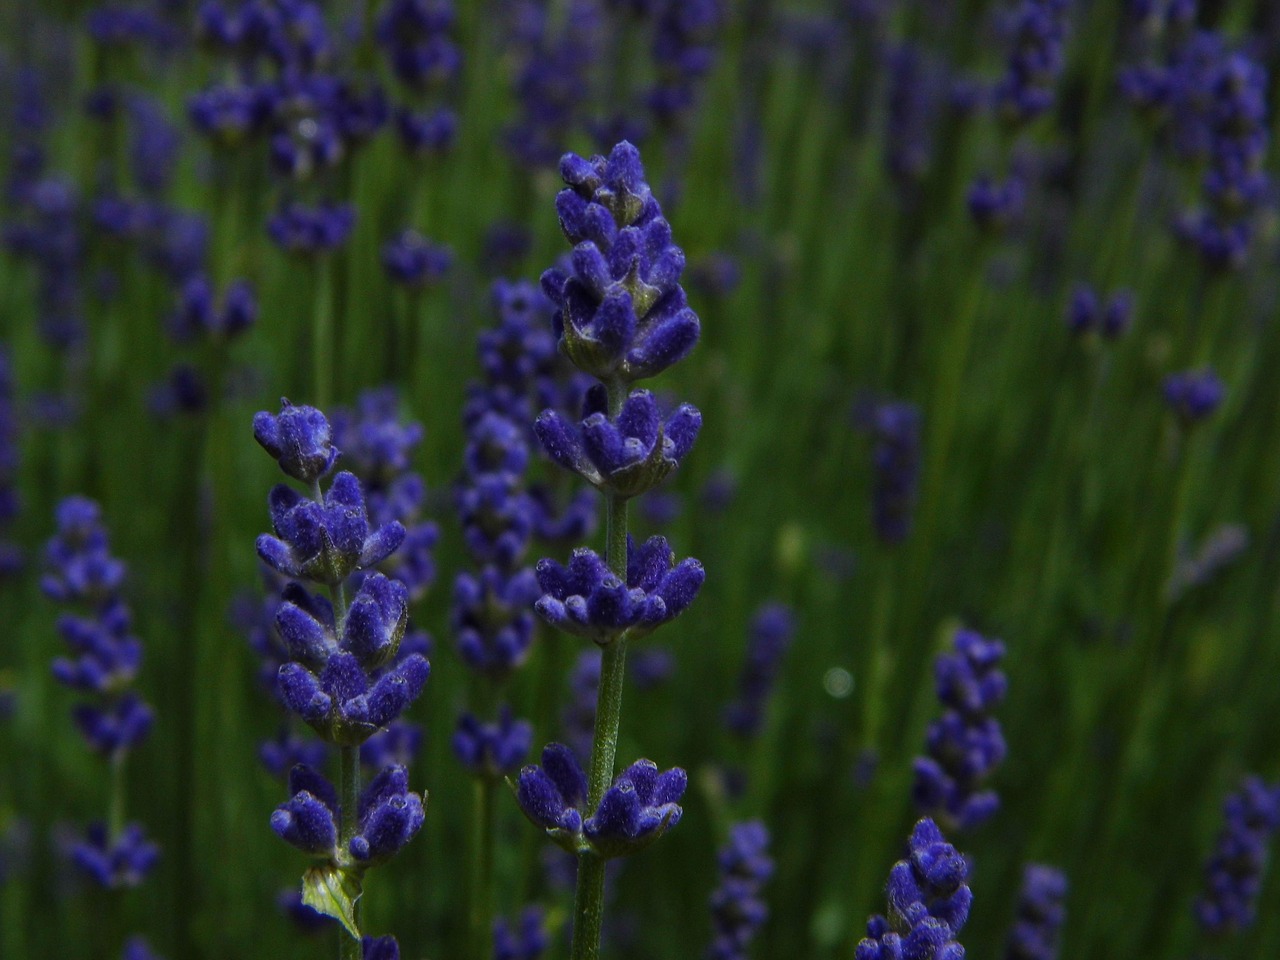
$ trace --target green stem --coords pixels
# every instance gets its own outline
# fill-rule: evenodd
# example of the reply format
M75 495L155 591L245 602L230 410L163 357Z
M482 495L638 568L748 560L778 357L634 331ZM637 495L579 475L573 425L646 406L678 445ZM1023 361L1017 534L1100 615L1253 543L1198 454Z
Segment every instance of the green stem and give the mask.
M494 817L495 813L494 794L495 782L487 777L477 777L474 782L475 789L473 822L475 869L471 909L471 926L474 960L489 960L492 950L494 852L495 848Z
M589 779L588 809L594 811L612 781L620 722L623 687L625 675L626 639L625 634L603 648ZM571 960L594 960L598 955L604 907L605 862L589 850L579 854ZM606 562L615 574L625 579L627 568L627 499L610 494L606 496ZM626 385L614 379L606 384L610 417L617 417L626 395Z
M338 792L340 804L339 815L339 850L345 855L358 828L358 811L361 788L360 747L343 745L340 749ZM340 583L330 586L330 594L334 607L336 632L340 637L344 628L348 610L344 585ZM343 931L339 931L339 960L361 960L363 953L361 941L348 935ZM361 899L357 897L352 906L355 929L360 929L361 919ZM315 495L319 496L320 489L318 480L313 483Z
M348 850L351 839L355 835L358 823L357 813L361 788L360 748L356 746L342 746L340 752L339 786L340 808L339 826L340 850ZM339 960L361 960L363 953L361 941L339 930ZM352 906L355 929L359 929L361 922L361 899L357 897Z
M126 795L124 771L125 767L125 753L117 752L110 759L110 791L108 811L108 837L113 842L120 837L124 827Z
M323 255L315 261L313 329L313 363L315 382L312 386L316 405L322 409L327 405L333 384L333 300L331 286L331 266L327 258Z

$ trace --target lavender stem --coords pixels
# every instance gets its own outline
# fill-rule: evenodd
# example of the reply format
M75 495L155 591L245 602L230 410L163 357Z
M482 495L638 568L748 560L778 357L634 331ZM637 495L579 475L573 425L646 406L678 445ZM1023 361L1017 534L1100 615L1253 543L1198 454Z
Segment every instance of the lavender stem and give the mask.
M625 674L626 638L625 634L603 648L589 779L588 809L595 810L613 778ZM571 960L594 960L598 955L604 904L605 861L591 851L579 854ZM610 493L606 498L606 561L613 572L625 580L627 572L627 499ZM621 410L626 394L626 385L615 379L607 383L609 417L614 420Z

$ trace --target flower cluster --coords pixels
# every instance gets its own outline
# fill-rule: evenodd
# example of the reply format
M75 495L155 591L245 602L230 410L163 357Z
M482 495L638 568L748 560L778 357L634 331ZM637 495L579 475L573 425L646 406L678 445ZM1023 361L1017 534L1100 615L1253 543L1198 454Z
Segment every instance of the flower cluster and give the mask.
M255 437L290 477L312 486L313 498L304 497L283 483L272 490L269 501L275 534L258 537L258 556L277 573L294 580L307 580L328 588L337 600L337 606L294 581L285 588L275 621L291 660L280 667L279 682L283 702L332 743L358 745L397 717L420 693L430 671L426 659L417 652L399 655L407 624L409 595L404 583L369 570L387 559L405 540L405 528L394 519L371 529L360 482L351 472L339 472L323 494L319 483L338 458L327 419L317 409L283 402L280 416L260 412L254 419ZM358 572L359 585L349 610L345 609L344 582Z
M451 148L456 134L457 119L452 109L439 103L440 93L447 93L461 69L462 53L453 38L456 16L452 0L393 0L383 8L376 26L376 38L384 50L393 73L414 99L415 104L397 109L396 125L402 145L412 154L420 156L437 154Z
M699 321L688 305L679 281L685 262L684 253L672 241L670 228L646 183L639 153L630 143L622 142L606 157L586 159L570 153L561 160L561 174L568 187L559 194L556 204L563 232L574 246L569 273L555 267L543 274L542 287L557 308L552 324L563 352L582 370L605 382L630 382L655 375L687 355L699 337Z
M532 169L555 166L574 126L582 120L581 114L589 91L590 72L599 57L600 15L596 5L588 0L573 0L561 25L557 26L548 8L534 0L511 3L511 44L517 58L512 90L518 104L518 119L503 131L503 144L515 160L523 166Z
M108 535L97 503L82 496L65 499L56 510L57 531L45 546L42 588L47 597L72 609L59 617L57 628L71 654L54 660L52 669L56 680L90 699L74 707L74 723L91 748L120 768L129 753L149 735L153 718L152 709L131 689L143 657L140 642L131 633L132 615L120 592L127 571L123 562L111 555ZM91 823L86 836L71 847L71 860L98 884L106 888L136 886L157 862L160 850L147 839L141 824Z
M988 640L972 630L957 630L953 638L954 652L938 656L935 666L937 696L946 708L942 716L930 724L926 737L927 756L915 759L914 799L918 810L943 822L950 830L969 830L983 823L998 810L999 801L995 791L983 789L984 782L1004 759L1006 748L1000 727L992 712L1004 698L1008 684L999 666L1006 650L999 640Z
M1244 779L1239 790L1227 797L1223 807L1224 825L1217 838L1213 854L1205 864L1205 892L1195 903L1195 916L1206 934L1219 936L1239 931L1250 926L1255 918L1256 906L1268 859L1270 842L1280 824L1280 787L1265 782L1256 776Z
M1203 208L1185 213L1176 223L1178 236L1196 248L1207 267L1214 270L1235 269L1244 264L1254 239L1256 214L1269 200L1272 184L1263 168L1269 141L1266 95L1268 80L1265 68L1243 53L1225 54L1204 79L1205 111L1209 164L1202 181Z
M270 820L272 830L287 842L313 857L341 862L349 861L363 868L387 861L417 834L424 820L424 801L421 795L408 791L408 770L400 765L387 766L371 780L360 795L353 835L339 851L339 801L333 785L319 773L303 765L297 765L289 775L290 799L277 808Z
M651 760L638 760L619 774L593 811L588 809L588 781L571 749L554 742L543 749L541 765L527 765L520 772L516 789L519 806L531 822L545 830L549 837L572 854L590 851L603 860L631 854L657 840L666 830L678 823L683 813L679 803L687 786L686 772L678 767L661 772Z
M967 920L973 895L966 883L969 867L966 858L948 843L933 820L924 817L916 824L910 837L907 858L897 862L891 870L887 887L888 916L874 915L867 924L867 936L859 942L854 955L857 960L964 960L964 949L955 939Z
M1074 286L1066 310L1065 319L1068 330L1073 334L1083 337L1096 332L1103 340L1112 341L1120 339L1129 328L1132 322L1134 305L1132 292L1127 289L1114 290L1104 301L1093 287L1082 283Z
M592 641L604 648L593 739L591 789L571 749L554 743L543 751L543 766L523 769L517 793L524 813L580 861L578 913L604 897L603 860L636 852L678 822L686 778L679 768L661 774L648 760L635 762L608 785L614 770L599 763L614 752L618 719L616 702L604 716L606 682L620 690L625 668L626 640L640 638L684 612L698 592L706 575L697 559L678 562L664 537L653 537L640 546L626 533L625 502L658 484L690 449L702 419L696 409L686 404L664 419L648 391L627 392L631 382L656 374L685 356L699 337L699 321L686 302L679 280L686 261L646 181L638 150L624 140L605 157L564 156L559 167L566 185L555 201L562 229L574 248L568 272L555 267L542 275L542 288L556 308L551 323L560 351L583 373L601 381L588 391L583 424L575 429L556 411L544 411L534 429L551 459L588 480L605 494L612 528L607 558L587 548L575 549L567 567L547 558L537 563L538 615L560 630Z
M874 529L880 541L890 546L902 543L910 532L918 491L921 454L921 417L919 409L913 404L902 402L877 403L866 416L865 428L873 439L872 520Z
M711 70L715 55L714 45L726 18L724 0L666 0L655 16L652 56L659 79L646 95L647 105L660 126L667 128L678 127L695 105L698 82Z
M781 603L770 603L762 606L753 617L749 630L746 655L739 681L739 693L737 699L726 708L724 716L726 726L737 736L748 739L758 736L764 724L767 703L775 685L782 661L794 638L796 628L795 615L791 609Z
M750 943L768 916L768 909L761 897L762 888L773 873L774 864L768 853L770 838L767 828L761 821L738 822L730 828L728 839L717 855L721 881L710 898L714 936L707 953L708 960L746 960Z
M1163 387L1165 403L1184 426L1189 427L1205 420L1215 412L1225 398L1226 387L1212 370L1207 368L1177 372L1166 377Z
M1005 954L1006 960L1057 960L1061 930L1065 918L1065 901L1068 890L1067 878L1063 872L1051 866L1031 863L1025 866L1018 902L1016 919L1010 931Z
M543 593L534 607L545 621L563 631L606 646L624 635L634 640L642 637L681 614L696 596L706 575L700 562L691 558L677 562L665 538L656 535L638 547L629 536L627 548L627 570L625 580L612 572L602 557L586 547L575 550L567 567L547 558L537 564L537 581Z
M178 303L169 320L169 329L174 338L180 342L208 339L217 342L227 341L245 332L255 323L258 313L258 304L252 285L244 280L235 281L228 285L220 298L206 275L194 275L183 284L178 295Z

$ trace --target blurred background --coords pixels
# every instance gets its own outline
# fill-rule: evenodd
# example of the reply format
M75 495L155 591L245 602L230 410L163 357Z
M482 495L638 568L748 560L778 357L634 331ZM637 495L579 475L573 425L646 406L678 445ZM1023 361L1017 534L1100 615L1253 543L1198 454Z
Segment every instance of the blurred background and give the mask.
M413 623L434 637L432 680L405 718L425 731L410 778L431 795L422 834L368 882L367 929L397 934L406 957L461 957L466 942L472 782L449 748L458 713L482 697L455 649L454 575L472 568L457 513L469 385L486 381L476 341L512 311L511 293L569 252L555 215L559 155L634 142L688 264L683 283L703 326L697 350L652 385L663 401L696 403L705 428L678 472L632 507L636 535L661 533L708 572L695 605L634 651L618 755L689 770L683 821L614 880L605 937L610 957L700 957L711 940L717 850L735 821L763 819L776 865L752 956L849 958L915 817L913 765L938 714L932 663L961 626L1004 641L1008 697L995 709L1008 754L987 781L1001 807L985 825L947 836L972 859L974 909L961 938L972 957L1004 955L1025 862L1053 864L1070 878L1061 955L1096 958L1264 957L1280 952L1280 888L1261 886L1257 923L1213 937L1194 914L1228 794L1249 774L1277 779L1280 386L1272 129L1280 7L1260 0L1192 4L1175 0L365 0L122 0L107 4L14 0L0 8L0 351L0 472L5 572L0 578L0 956L114 958L131 932L170 958L331 956L333 931L303 933L278 902L306 866L267 826L285 786L258 758L284 716L260 681L262 576L254 546L278 470L253 440L252 415L285 397L333 412L388 384L396 417L424 426L411 463L427 484L423 519L439 524L434 584L412 607ZM136 888L101 892L68 864L68 839L107 811L109 774L70 719L77 698L49 670L65 648L40 581L57 502L74 493L99 501L144 654L135 689L156 711L153 730L125 767L128 819L145 824L161 860ZM537 832L499 789L495 893L500 915L541 904L558 957L572 891L556 883ZM541 744L570 735L586 643L541 627L528 663L503 691ZM752 660L753 617L768 602L791 611L790 642ZM217 326L206 307L243 279L252 291L254 322ZM529 476L564 499L577 484L535 452ZM526 559L566 558L573 543L537 541ZM727 723L744 698L762 711L758 724ZM548 326L550 311L533 286L518 289Z

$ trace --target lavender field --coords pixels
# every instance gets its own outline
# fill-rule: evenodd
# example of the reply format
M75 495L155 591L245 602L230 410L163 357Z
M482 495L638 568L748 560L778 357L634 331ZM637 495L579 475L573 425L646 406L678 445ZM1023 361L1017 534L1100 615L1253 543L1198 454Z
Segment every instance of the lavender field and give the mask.
M1280 241L1275 187L1280 5L1245 0L7 0L0 16L0 959L597 960L1249 960L1280 955L1280 887L1267 870L1280 798Z

